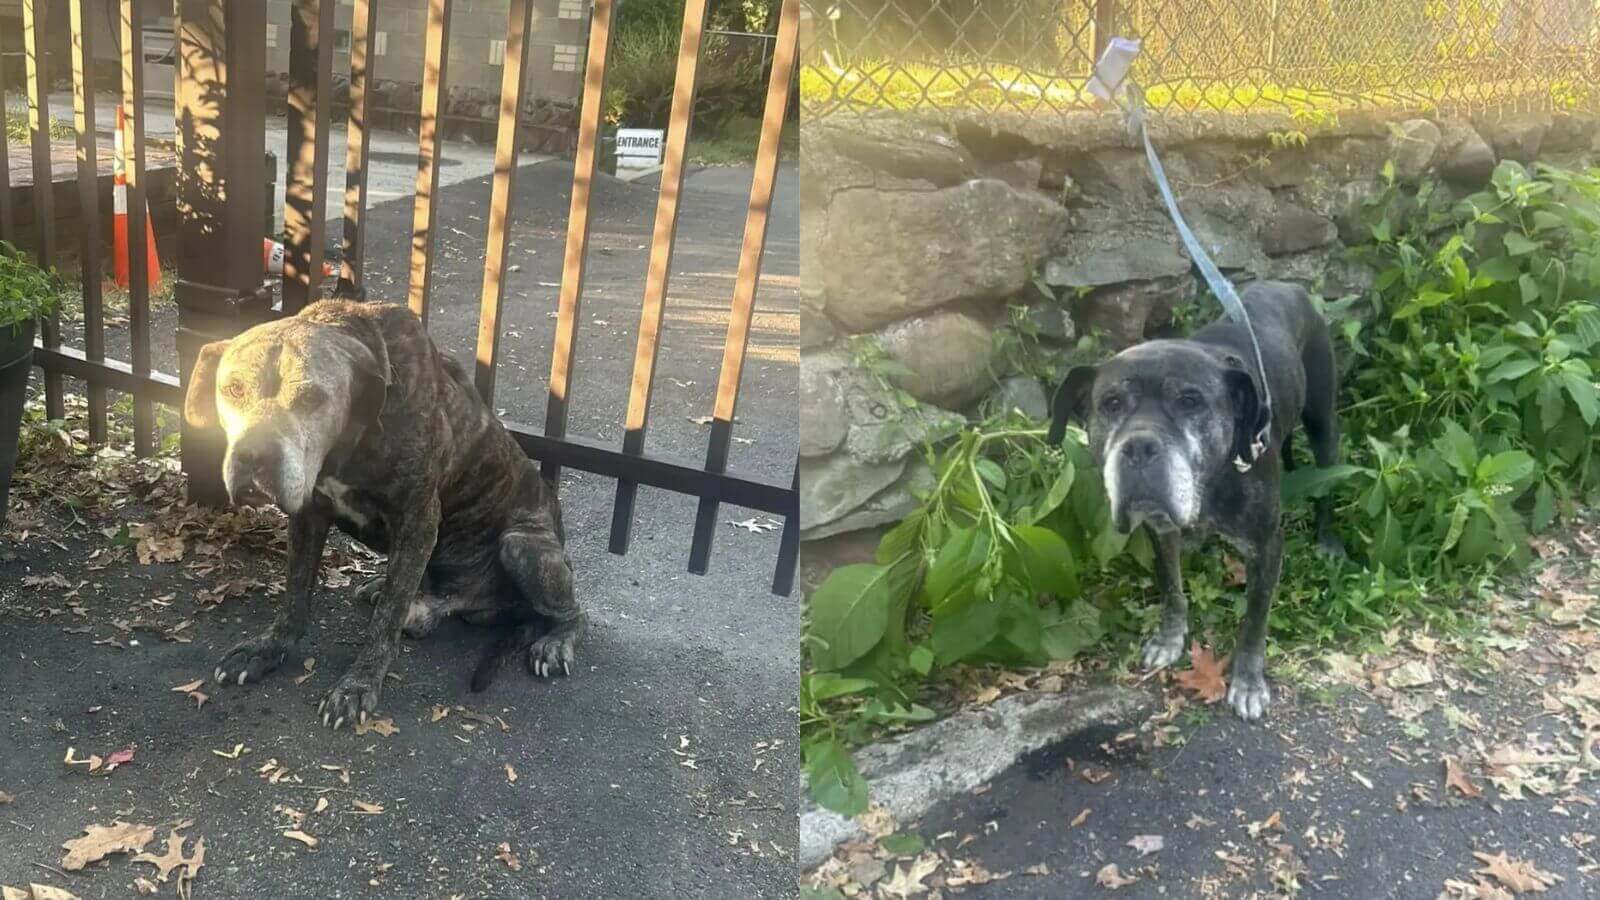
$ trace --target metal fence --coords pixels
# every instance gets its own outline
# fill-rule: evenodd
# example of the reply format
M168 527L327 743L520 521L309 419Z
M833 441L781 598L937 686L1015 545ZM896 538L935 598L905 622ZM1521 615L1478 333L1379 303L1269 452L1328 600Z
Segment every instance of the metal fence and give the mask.
M603 108L602 92L617 0L595 0L585 65L583 97L544 427L507 423L513 435L554 485L564 465L608 476L617 482L609 549L626 553L640 484L700 498L687 568L701 575L707 570L719 504L730 503L784 519L772 591L790 593L798 555L798 483L773 484L725 472L797 51L800 0L783 0L705 460L700 467L651 456L644 449L708 0L687 0L623 440L619 449L599 446L566 435ZM263 280L265 93L265 4L222 0L177 0L175 29L178 61L175 107L180 171L176 342L181 373L186 377L203 343L233 336L251 325L294 312L320 298L324 241L335 0L295 0L292 9L284 261L280 306ZM85 343L82 351L62 345L58 322L46 321L34 359L43 371L48 416L64 415L63 377L86 381L91 441L106 440L108 390L133 396L136 453L155 452L155 403L182 408L182 377L150 369L150 310L144 251L145 201L144 119L142 66L144 0L120 0L122 93L126 116L130 357L127 361L106 358L98 216L92 30L84 27L85 0L23 0L36 246L41 265L51 266L56 256L44 15L71 16ZM510 0L476 351L476 386L493 404L513 195L533 0ZM407 303L424 322L428 321L451 3L429 0ZM380 0L354 0L342 255L335 295L363 297L363 232L367 203L369 65ZM222 435L184 425L180 449L192 500L216 504L226 501L220 474ZM9 171L0 140L0 240L14 236Z
M802 111L810 117L874 108L1057 112L1094 108L1094 99L1084 88L1101 50L1112 37L1138 38L1143 48L1132 74L1152 105L1174 112L1290 111L1403 106L1454 113L1493 113L1597 108L1600 73L1600 4L1592 0L806 0L802 16Z

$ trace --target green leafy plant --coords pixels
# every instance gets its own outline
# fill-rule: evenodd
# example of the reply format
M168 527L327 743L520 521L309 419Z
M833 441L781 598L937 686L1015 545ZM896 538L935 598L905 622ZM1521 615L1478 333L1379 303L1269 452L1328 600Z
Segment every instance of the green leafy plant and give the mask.
M0 328L15 328L20 323L48 315L58 308L60 285L53 274L40 268L9 243L0 242Z
M1044 429L1011 418L990 429L966 431L941 450L928 449L926 459L936 478L921 507L883 537L874 563L841 567L811 595L805 640L812 669L801 678L802 753L814 796L827 807L851 814L865 807L865 791L846 748L873 733L934 717L933 710L917 702L917 686L935 669L968 662L1034 666L1069 657L1099 640L1105 629L1104 610L1085 595L1078 576L1092 560L1102 565L1121 552L1128 539L1111 531L1102 488L1079 432L1064 448L1047 446Z
M1578 172L1504 162L1484 190L1451 203L1437 185L1403 186L1386 165L1379 193L1369 204L1371 242L1351 251L1377 273L1371 290L1321 306L1340 343L1342 464L1325 470L1303 463L1283 479L1287 566L1270 617L1275 649L1372 635L1410 616L1446 628L1460 625L1483 589L1529 562L1531 537L1600 495L1600 387L1600 306L1600 169ZM838 569L811 595L805 627L801 704L803 760L815 800L845 815L864 810L868 796L848 750L863 741L936 715L931 686L953 666L971 663L1035 666L1103 645L1102 653L1128 653L1156 610L1126 602L1148 588L1149 542L1113 533L1097 473L1076 430L1062 448L1047 447L1036 424L1001 418L968 429L947 445L924 451L935 483L912 514L882 537L874 563ZM1222 554L1204 551L1183 562L1193 631L1227 634L1237 622L1239 590ZM1350 560L1320 559L1305 498L1332 493Z

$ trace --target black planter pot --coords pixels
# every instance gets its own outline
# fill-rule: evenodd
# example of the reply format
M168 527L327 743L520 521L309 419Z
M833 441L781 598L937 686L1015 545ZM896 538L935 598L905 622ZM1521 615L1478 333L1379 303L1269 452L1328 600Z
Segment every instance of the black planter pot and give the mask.
M10 483L18 453L18 445L28 380L32 364L35 324L31 319L16 326L0 326L0 526L4 526L8 505Z

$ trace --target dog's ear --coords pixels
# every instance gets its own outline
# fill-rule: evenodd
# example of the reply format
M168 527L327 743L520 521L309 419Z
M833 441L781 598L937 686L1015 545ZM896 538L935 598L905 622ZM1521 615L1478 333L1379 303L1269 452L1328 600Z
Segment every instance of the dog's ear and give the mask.
M199 429L212 428L218 420L215 398L217 372L221 358L228 346L229 341L219 341L205 344L201 347L189 379L184 406L185 420L192 426Z
M376 423L386 402L389 383L389 362L385 346L381 340L372 342L347 334L341 345L349 359L352 370L350 421L367 428Z
M368 428L377 422L387 399L387 391L390 384L388 358L381 345L376 354L365 342L354 342L350 353L353 372L350 419L354 422Z
M1249 373L1240 369L1229 368L1224 371L1224 379L1234 416L1234 433L1230 459L1253 462L1252 443L1259 426L1261 410L1258 391L1254 380Z
M1090 395L1097 372L1095 366L1073 366L1056 390L1051 406L1052 414L1051 424L1047 439L1050 444L1059 444L1064 437L1067 422L1080 414Z

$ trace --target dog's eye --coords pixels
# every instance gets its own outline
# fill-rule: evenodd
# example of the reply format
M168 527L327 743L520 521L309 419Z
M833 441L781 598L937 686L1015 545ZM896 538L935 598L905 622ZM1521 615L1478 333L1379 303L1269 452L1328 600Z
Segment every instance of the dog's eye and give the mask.
M313 411L320 407L324 401L325 397L324 393L321 389L314 386L306 386L297 391L292 402L293 406L300 410Z
M1185 392L1179 396L1177 403L1180 410L1186 412L1196 412L1204 406L1204 400L1198 393L1190 392Z
M246 389L242 381L236 379L228 382L224 385L223 391L224 395L231 399L236 400L242 399L245 395Z
M1105 397L1101 400L1099 405L1102 412L1108 414L1113 414L1119 412L1123 406L1123 402L1121 397L1116 395L1110 395Z

